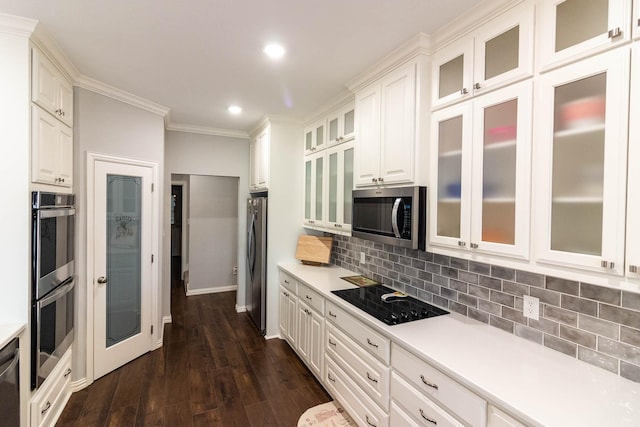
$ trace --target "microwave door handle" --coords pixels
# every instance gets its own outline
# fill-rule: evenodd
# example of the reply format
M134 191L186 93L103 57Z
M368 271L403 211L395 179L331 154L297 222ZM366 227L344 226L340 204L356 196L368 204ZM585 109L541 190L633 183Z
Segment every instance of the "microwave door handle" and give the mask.
M59 287L49 295L42 299L38 302L40 307L46 306L51 302L57 299L61 296L67 293L72 290L75 285L75 281L73 280L66 284Z
M398 211L399 207L402 202L402 198L396 198L393 205L392 212L392 227L394 234L396 238L401 238L401 235L399 231L397 218L398 216Z

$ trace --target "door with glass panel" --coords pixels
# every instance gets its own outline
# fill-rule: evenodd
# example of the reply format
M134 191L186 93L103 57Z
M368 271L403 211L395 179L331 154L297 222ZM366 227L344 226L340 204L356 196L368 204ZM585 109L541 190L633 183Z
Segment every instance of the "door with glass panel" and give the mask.
M550 0L540 2L541 12L540 26L546 30L541 32L541 63L544 68L551 68L587 55L610 48L615 45L628 41L631 37L631 6L632 0Z
M326 183L328 198L327 196L326 211L327 227L338 232L347 232L351 230L352 212L352 204L354 153L354 149L353 142L348 142L329 148L326 155L327 165Z
M304 224L312 227L324 225L326 221L324 217L324 208L323 206L325 186L324 178L325 170L325 151L306 156L304 162L304 204L303 208L304 218Z
M538 118L535 137L539 154L538 200L540 212L538 237L539 241L538 256L540 260L555 264L576 266L593 270L618 274L623 273L625 214L627 139L630 55L627 49L602 54L543 75L540 82L536 108Z
M96 161L94 172L94 279L94 378L98 378L151 350L152 345L151 314L152 276L152 191L151 187L153 172L151 168L126 164Z

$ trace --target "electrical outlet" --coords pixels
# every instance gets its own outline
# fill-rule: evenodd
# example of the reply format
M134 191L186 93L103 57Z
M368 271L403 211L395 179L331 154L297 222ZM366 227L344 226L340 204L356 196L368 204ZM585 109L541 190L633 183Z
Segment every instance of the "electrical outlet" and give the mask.
M238 273L238 267L236 266L234 266L232 272L233 275L237 275Z
M523 298L524 302L523 305L523 313L525 317L530 318L534 320L539 320L539 299L535 297L524 295Z
M360 264L366 264L365 252L364 254L364 252L360 252Z

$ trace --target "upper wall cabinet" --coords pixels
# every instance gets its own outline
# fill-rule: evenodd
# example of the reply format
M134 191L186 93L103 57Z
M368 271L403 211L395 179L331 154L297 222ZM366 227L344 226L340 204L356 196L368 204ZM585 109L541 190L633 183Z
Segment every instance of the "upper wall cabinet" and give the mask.
M528 4L513 9L494 19L470 36L440 50L433 56L432 107L437 108L508 84L532 75L533 71L533 24L534 18L533 7Z
M327 138L328 140L327 145L330 147L343 142L347 142L354 139L355 135L355 111L354 104L351 103L329 115L327 119Z
M270 128L268 125L254 137L250 142L250 191L264 191L268 190L269 178L269 166L270 144Z
M432 219L430 223L430 244L505 255L526 259L529 253L530 191L532 92L532 82L521 82L467 102L434 112L432 116L432 147L431 182L435 184L430 191Z
M327 167L326 182L327 200L325 204L326 213L325 215L328 228L336 230L337 233L351 231L352 210L353 173L354 161L354 149L353 142L349 142L328 148L326 154Z
M304 157L304 193L303 197L304 201L303 212L304 216L303 220L305 225L313 227L323 227L326 221L324 216L325 184L325 152L319 152Z
M37 49L33 47L32 52L32 101L53 115L64 123L69 126L73 126L73 90L72 85L63 75L53 63L49 60Z
M536 171L538 218L537 247L538 261L622 275L624 269L626 172L627 166L627 138L630 62L628 49L616 49L561 68L543 75L539 81L535 107L537 117L534 138L536 142L538 167Z
M306 155L322 150L326 148L325 127L325 119L316 123L305 130L304 135L304 139L305 149L304 154Z
M32 131L31 135L32 145L32 182L67 187L72 187L73 171L73 130L59 121L38 106L32 105Z
M356 94L356 132L357 136L355 144L355 186L366 186L414 182L414 170L416 138L416 62L411 62L392 72L379 81Z
M540 63L543 70L556 67L575 60L590 54L596 53L631 39L631 0L549 0L540 2L541 6L539 23L540 55Z
M640 235L640 166L640 124L639 120L635 119L630 121L629 134L629 145L628 150L629 160L628 164L631 165L628 170L627 213L627 238L626 243L627 247L626 254L627 268L626 270L628 275L640 277ZM631 86L630 107L630 117L636 118L640 117L640 44L636 44L632 50Z

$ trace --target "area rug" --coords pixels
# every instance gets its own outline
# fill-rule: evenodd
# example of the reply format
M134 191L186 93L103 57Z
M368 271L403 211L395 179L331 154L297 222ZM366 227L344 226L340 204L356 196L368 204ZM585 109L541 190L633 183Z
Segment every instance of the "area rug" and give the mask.
M298 422L297 427L334 427L355 426L357 425L341 406L337 403L332 401L330 402L318 405L309 409L303 413Z

